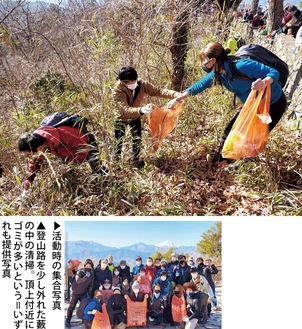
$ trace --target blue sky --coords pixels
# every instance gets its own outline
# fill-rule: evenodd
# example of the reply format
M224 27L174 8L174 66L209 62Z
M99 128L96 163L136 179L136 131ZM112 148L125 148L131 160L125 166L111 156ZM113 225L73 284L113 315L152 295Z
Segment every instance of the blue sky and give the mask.
M66 241L75 241L79 240L92 241L108 246L123 247L139 242L155 245L167 240L171 241L177 246L190 246L194 245L201 240L201 235L211 227L215 225L215 221L191 221L183 217L182 220L158 221L118 221L114 219L106 221L65 221L65 237Z

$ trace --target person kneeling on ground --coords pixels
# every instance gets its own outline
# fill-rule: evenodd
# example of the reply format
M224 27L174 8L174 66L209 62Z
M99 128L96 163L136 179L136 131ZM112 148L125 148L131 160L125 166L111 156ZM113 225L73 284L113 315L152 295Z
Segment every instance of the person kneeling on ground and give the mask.
M86 307L84 310L83 320L84 320L85 329L91 329L92 324L96 311L101 311L102 304L101 302L102 296L102 292L99 290L95 290L94 294L94 298L92 300Z
M62 126L56 128L51 126L38 127L34 132L25 134L18 140L18 148L19 152L29 155L40 153L48 152L62 158L66 163L81 163L87 160L93 172L100 174L107 173L107 170L99 165L97 157L98 153L95 137L92 133L86 131L82 131L76 127ZM44 154L40 154L35 156L29 164L28 170L31 174L25 178L22 184L22 190L28 190L33 182L44 160Z
M125 297L121 294L121 290L120 286L116 286L113 291L113 294L112 294L107 302L107 310L112 328L121 329L125 329L126 327L126 301Z

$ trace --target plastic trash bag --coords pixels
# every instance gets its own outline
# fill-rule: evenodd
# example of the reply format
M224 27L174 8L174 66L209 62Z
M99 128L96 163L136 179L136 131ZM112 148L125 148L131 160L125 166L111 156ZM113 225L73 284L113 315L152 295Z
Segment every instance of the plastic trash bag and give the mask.
M146 326L147 303L147 297L146 299L145 297L143 302L131 301L131 300L127 295L127 327L140 326Z
M97 311L94 316L94 318L92 324L91 329L111 329L111 326L105 303L104 305L103 303L102 306L102 312Z
M173 130L177 124L178 118L182 111L185 103L186 102L182 101L178 103L172 108L168 110L167 106L162 108L158 107L154 110L148 116L148 120L150 131L150 135L153 141L153 149L155 153L158 149L160 142L170 134Z
M237 118L223 146L222 153L223 158L236 159L240 159L246 157L253 157L264 151L267 143L269 132L268 124L271 122L271 118L269 114L270 104L270 94L271 96L270 84L265 89L258 91L252 90Z

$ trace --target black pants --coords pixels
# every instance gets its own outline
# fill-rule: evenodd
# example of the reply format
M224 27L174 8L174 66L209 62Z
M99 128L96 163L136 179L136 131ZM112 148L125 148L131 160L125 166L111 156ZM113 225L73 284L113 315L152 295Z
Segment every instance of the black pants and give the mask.
M89 143L87 144L91 145L91 149L89 150L88 155L86 159L88 162L91 168L94 173L102 174L104 171L104 169L99 162L99 155L98 146L95 137L92 133L87 131L87 132L84 133L88 136L89 136Z
M122 323L120 322L126 323L126 317L123 313L113 314L109 312L108 313L109 319L112 327L113 326L116 324Z
M163 315L161 313L153 311L149 311L147 314L147 316L153 318L154 320L154 324L156 325L160 325L158 324L162 323L163 319Z
M67 310L67 322L70 322L71 318L72 318L72 314L73 312L76 307L78 301L80 301L88 295L85 293L81 295L79 295L71 294L70 302L69 306Z
M85 329L91 329L92 323L94 321L88 320L84 320Z
M269 132L275 127L280 120L286 110L287 106L287 100L285 95L282 91L282 94L278 101L270 106L270 114L272 121L269 125ZM224 143L234 124L241 110L241 108L237 110L235 114L226 127L223 134L219 148L219 153L221 153Z
M117 119L114 123L115 131L115 140L116 144L115 153L116 159L119 160L122 151L123 141L125 134L127 125L128 126L130 126L130 129L132 137L133 147L132 145L134 160L136 161L138 160L140 151L141 149L142 137L141 139L142 133L142 129L141 120L139 117L138 119L128 122L117 121Z

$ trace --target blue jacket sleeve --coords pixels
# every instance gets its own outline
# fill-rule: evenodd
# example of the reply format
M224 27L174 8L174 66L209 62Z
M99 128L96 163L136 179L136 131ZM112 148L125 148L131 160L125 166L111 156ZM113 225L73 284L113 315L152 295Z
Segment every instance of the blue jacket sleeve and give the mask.
M186 89L186 92L191 96L198 95L196 94L200 93L211 86L211 82L214 77L214 71L213 71L209 73L201 79Z

